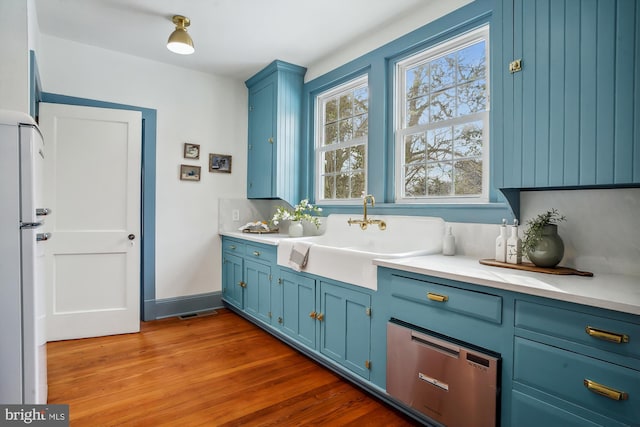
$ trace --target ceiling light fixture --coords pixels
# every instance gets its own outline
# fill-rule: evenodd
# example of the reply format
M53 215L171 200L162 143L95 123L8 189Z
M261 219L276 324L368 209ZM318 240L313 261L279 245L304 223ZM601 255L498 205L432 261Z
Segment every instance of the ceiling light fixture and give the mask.
M186 27L190 26L190 19L180 15L176 15L172 17L172 22L176 25L176 29L169 37L167 44L167 48L171 51L178 54L187 55L191 54L195 52L193 41L187 32Z

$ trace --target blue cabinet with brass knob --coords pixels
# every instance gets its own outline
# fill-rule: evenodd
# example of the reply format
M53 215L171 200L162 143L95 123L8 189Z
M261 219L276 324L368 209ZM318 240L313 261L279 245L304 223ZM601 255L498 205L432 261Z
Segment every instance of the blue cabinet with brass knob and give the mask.
M251 199L267 199L280 198L294 205L300 199L299 194L299 158L301 147L302 125L302 98L303 80L306 68L276 60L245 82L249 91L248 114L248 150L247 197Z

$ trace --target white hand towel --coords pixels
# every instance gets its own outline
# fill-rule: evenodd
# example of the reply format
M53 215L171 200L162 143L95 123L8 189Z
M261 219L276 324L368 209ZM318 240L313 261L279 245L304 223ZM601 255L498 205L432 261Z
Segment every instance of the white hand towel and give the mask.
M293 269L298 272L302 270L306 265L308 261L309 250L313 243L307 242L295 242L292 247L288 264Z

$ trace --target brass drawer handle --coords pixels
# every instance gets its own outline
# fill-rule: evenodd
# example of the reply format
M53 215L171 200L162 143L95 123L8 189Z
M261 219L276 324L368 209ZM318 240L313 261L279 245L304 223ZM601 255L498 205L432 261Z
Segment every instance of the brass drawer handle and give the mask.
M429 292L427 295L428 299L433 301L440 302L444 302L448 301L448 296L444 295L441 295Z
M628 399L628 393L619 391L609 387L603 385L588 379L584 379L583 383L586 388L591 391L595 393L611 399L619 401Z
M592 326L586 326L585 330L587 334L595 338L611 342L618 343L629 343L629 336L625 334L621 334L607 331L591 327Z
M260 256L260 252L256 251L254 251L253 254L255 256Z

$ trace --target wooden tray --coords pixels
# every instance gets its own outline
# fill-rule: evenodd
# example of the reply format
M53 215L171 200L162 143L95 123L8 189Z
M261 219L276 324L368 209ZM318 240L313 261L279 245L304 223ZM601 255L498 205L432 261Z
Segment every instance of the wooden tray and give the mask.
M557 267L551 268L543 267L539 267L531 263L513 264L501 262L491 259L482 259L478 261L484 265L515 269L549 274L564 275L575 275L588 277L592 277L593 273L585 271L581 271L566 267Z
M274 234L279 232L279 230L278 229L264 230L252 230L246 229L241 231L244 233L257 234Z

